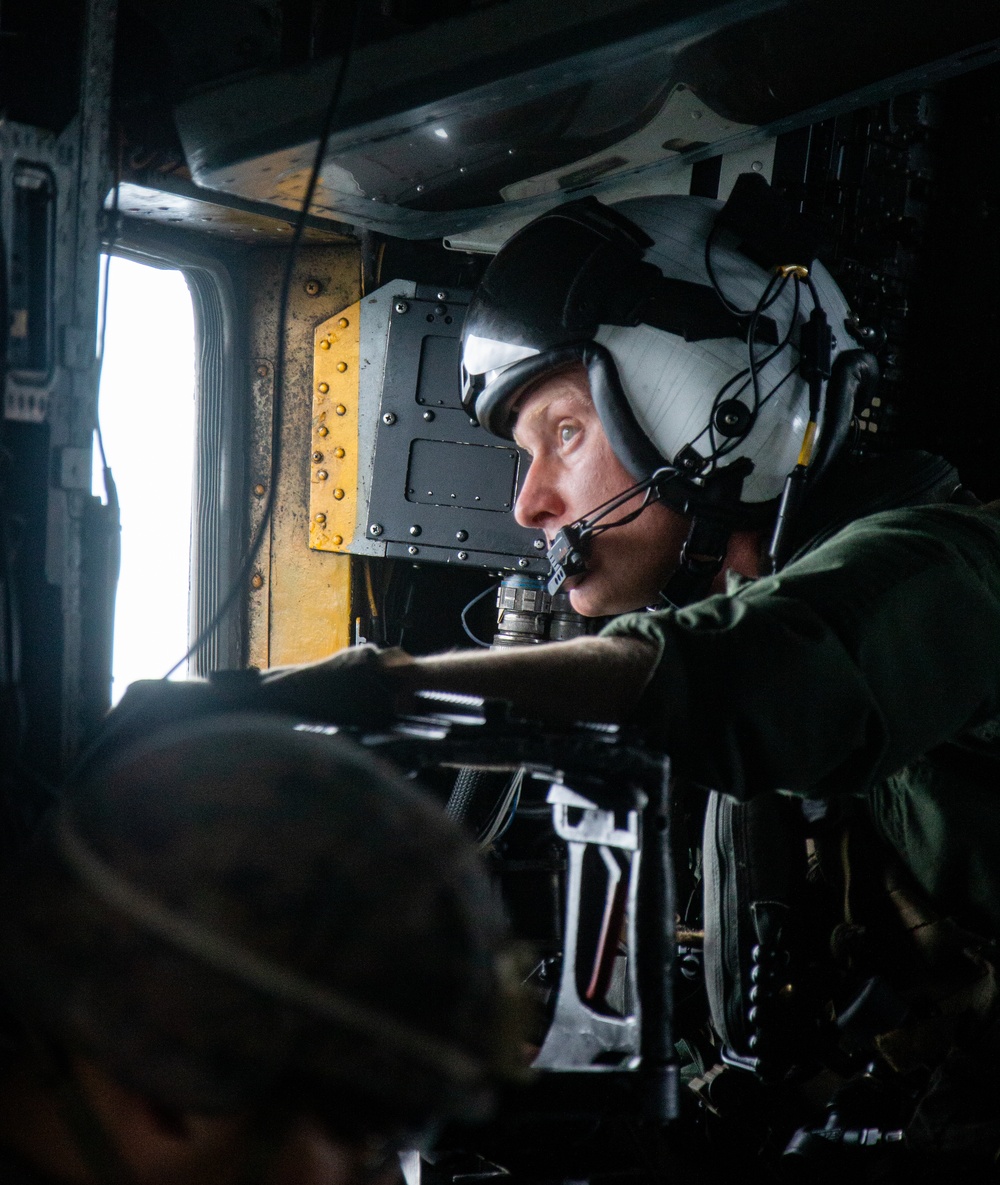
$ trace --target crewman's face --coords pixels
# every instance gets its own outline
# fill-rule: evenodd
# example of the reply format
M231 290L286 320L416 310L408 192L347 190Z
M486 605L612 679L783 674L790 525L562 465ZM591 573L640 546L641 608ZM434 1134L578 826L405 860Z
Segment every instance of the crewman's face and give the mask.
M603 503L636 483L614 454L592 402L586 372L580 365L547 377L529 391L519 405L514 435L517 444L533 458L515 505L515 515L520 525L543 531L550 542L560 528L588 514ZM687 519L658 502L646 508L632 523L611 529L594 540L587 571L567 582L573 609L586 616L611 615L657 602L658 594L677 563L688 528ZM638 495L610 517L612 522L640 505L642 495Z

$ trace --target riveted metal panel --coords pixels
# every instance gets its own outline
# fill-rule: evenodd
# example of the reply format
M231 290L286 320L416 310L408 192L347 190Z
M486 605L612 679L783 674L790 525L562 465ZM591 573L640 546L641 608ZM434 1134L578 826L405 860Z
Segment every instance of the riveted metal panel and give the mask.
M304 247L299 254L285 321L285 371L280 414L281 458L272 519L247 590L248 661L262 667L316 660L349 644L352 623L350 556L313 549L310 545L311 500L313 439L314 357L321 327L349 315L342 312L357 300L360 268L356 246ZM250 464L247 474L251 532L260 516L272 477L273 372L277 341L277 316L285 252L261 252L251 293L254 402ZM345 360L330 345L335 375L351 376L350 358L345 372L335 370L336 362Z
M314 340L313 400L309 543L311 548L323 551L346 552L354 535L357 509L360 322L360 301L316 326Z

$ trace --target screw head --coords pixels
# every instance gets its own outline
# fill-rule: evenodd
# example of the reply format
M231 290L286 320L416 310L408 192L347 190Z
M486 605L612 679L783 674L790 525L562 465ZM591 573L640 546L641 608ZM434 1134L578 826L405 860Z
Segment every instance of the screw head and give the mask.
M319 470L316 475L318 480L323 481L327 480L329 476L327 470Z
M268 367L263 364L256 366L256 372L257 376L262 378L267 376L268 372Z
M345 491L341 488L334 488L333 495L336 500L342 500L345 496Z
M456 532L456 540L461 543L467 541L468 537L468 532L465 530L460 530Z
M326 523L326 515L323 513L319 513L315 515L315 519L316 523L321 525Z
M518 568L527 568L529 563L527 559L521 557L518 561Z
M411 545L407 549L409 554L412 556L419 554L419 547Z
M325 437L329 434L329 429L324 425L320 425L317 429L317 434L321 437Z
M409 529L409 534L412 536L417 537L421 535L422 531L420 526L414 523Z
M543 550L545 547L545 541L542 539L535 539L533 542L533 547L537 550Z
M266 492L266 487L261 483L256 483L253 488L253 493L255 497L260 498L264 496Z
M438 291L436 294L436 299L439 301L443 301L447 300L448 295L446 291Z
M312 458L314 462L321 462L323 459L323 455L320 451L316 451L312 453Z
M322 285L318 280L310 279L304 283L304 291L308 296L313 297L319 295L322 290Z
M462 561L468 560L468 553L465 551L459 551L457 554L457 558Z
M377 523L372 523L369 527L369 533L374 537L380 536L383 532L383 528L381 524Z
M397 419L395 413L391 412L385 412L382 417L382 422L388 426L391 426L395 424Z
M433 421L435 419L435 415L433 411L429 410L423 412L422 417L424 421L429 422Z
M409 306L407 302L402 300L396 302L394 305L394 309L397 314L404 314L408 312Z

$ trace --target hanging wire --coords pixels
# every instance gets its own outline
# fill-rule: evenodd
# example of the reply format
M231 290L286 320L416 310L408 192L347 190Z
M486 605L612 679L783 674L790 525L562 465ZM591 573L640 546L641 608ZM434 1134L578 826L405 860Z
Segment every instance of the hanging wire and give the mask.
M282 278L277 309L277 340L271 413L271 436L272 444L269 486L260 521L232 584L211 618L182 656L162 678L167 679L195 655L215 633L243 590L272 521L282 462L282 421L286 347L285 340L287 316L294 270L320 176L325 155L353 52L361 3L357 1L348 26L350 33L341 64L326 108L306 189L296 221Z
M468 602L462 610L460 615L461 625L467 637L477 645L484 648L490 648L491 643L484 641L474 634L467 620L467 614L472 608L490 594L495 592L501 587L502 581L488 587Z
M525 776L525 769L522 767L517 770L508 783L491 820L477 838L477 843L482 847L487 847L496 842L509 828L517 812Z
M100 319L97 350L97 368L96 381L98 398L95 410L95 433L102 469L102 478L107 503L115 515L119 515L120 507L117 488L108 460L101 427L99 397L104 365L109 302L110 268L112 256L118 233L120 188L122 167L122 146L120 142L115 159L115 170L110 217L110 231L102 261Z

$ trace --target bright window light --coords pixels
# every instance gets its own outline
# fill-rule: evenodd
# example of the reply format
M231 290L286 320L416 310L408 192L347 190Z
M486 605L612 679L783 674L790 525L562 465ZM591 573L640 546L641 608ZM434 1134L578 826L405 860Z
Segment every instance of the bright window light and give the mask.
M112 698L115 703L135 679L162 677L188 647L192 488L195 439L195 350L193 305L183 273L113 257L110 266L104 357L99 398L99 415L107 458L117 486L122 520L122 558L115 613ZM103 479L95 448L94 493L103 494Z

